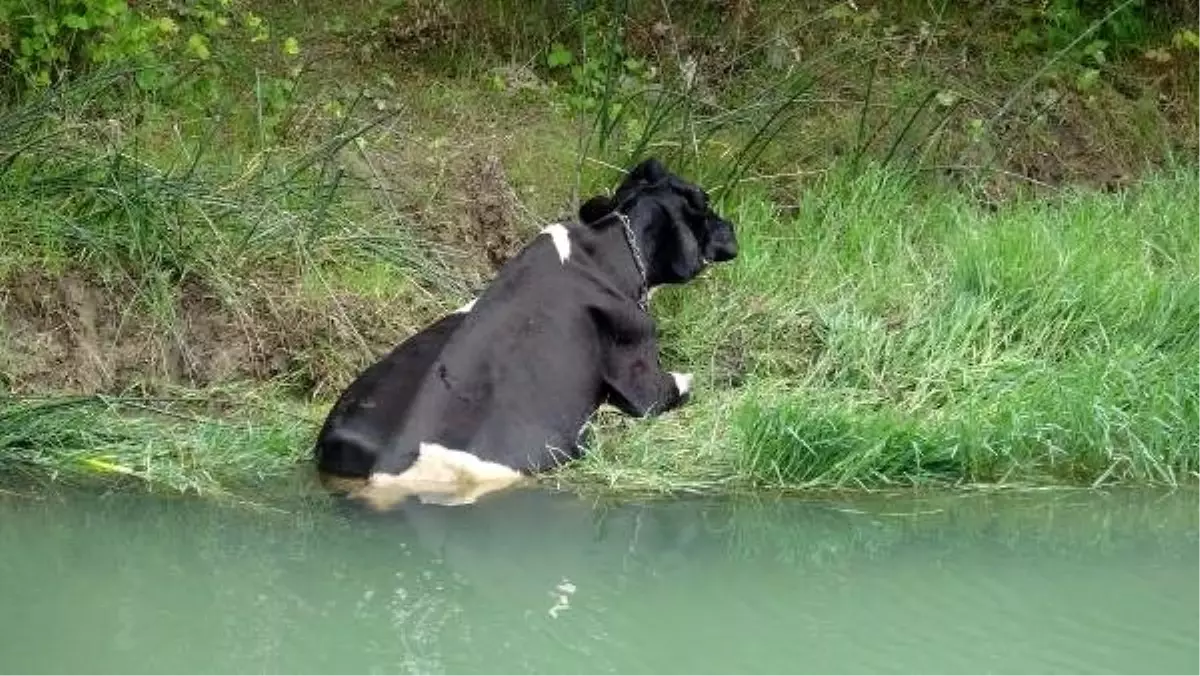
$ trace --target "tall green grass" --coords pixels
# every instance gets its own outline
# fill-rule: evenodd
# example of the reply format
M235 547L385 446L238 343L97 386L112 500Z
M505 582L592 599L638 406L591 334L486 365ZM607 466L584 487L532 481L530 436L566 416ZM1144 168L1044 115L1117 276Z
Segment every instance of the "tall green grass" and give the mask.
M372 210L362 197L367 188L345 173L344 160L383 118L358 116L353 109L323 137L289 147L247 147L235 140L247 135L239 120L182 118L127 90L131 71L115 68L83 76L0 109L0 339L8 339L14 310L10 305L19 294L55 293L54 279L75 273L97 291L105 321L123 324L127 341L143 339L146 333L186 343L190 339L180 307L186 289L197 286L223 307L222 317L248 324L247 330L308 332L320 339L321 327L286 325L287 313L275 318L261 308L302 304L336 318L348 289L366 296L385 278L388 294L379 305L415 287L423 291L397 319L403 325L432 310L417 305L453 304L462 282L447 272L447 264L396 215ZM308 456L321 412L309 410L289 387L312 354L291 353L296 363L274 381L208 384L204 389L189 389L185 383L156 383L146 391L136 373L126 392L84 396L69 390L36 397L14 391L45 390L44 383L15 382L0 368L0 481L102 481L211 495L292 476ZM371 351L359 340L310 345L311 350ZM0 353L0 366L41 355ZM59 332L72 331L59 316L17 318L59 323Z
M396 273L439 288L447 279L439 258L429 256L404 223L373 224L350 200L361 187L343 168L344 154L385 118L348 115L325 136L294 147L248 148L234 140L244 131L216 116L211 120L180 119L157 108L149 99L127 92L131 71L112 68L42 92L0 112L0 276L32 264L59 269L76 264L149 287L162 280L173 283L189 277L202 279L217 289L235 294L250 273L272 271L301 275L320 267L366 261L390 264Z
M233 493L251 495L267 485L286 485L290 477L305 476L301 464L308 456L313 417L302 407L288 401L269 388L218 388L155 398L72 396L41 398L0 398L0 483L35 484L42 482L105 484L116 487L133 485L150 489L216 495Z
M584 459L547 477L550 482L650 493L979 484L1032 485L1194 484L1200 446L1200 308L1196 224L1200 185L1195 174L1182 171L1153 178L1124 193L1066 192L1054 199L1024 200L988 212L959 193L925 189L891 172L870 170L854 176L833 175L808 187L800 208L789 214L751 194L721 207L737 223L742 254L687 286L662 290L652 299L668 368L696 372L696 393L687 407L653 420L633 420L605 411L596 418L593 448ZM287 404L281 393L259 390L228 394L215 391L183 394L177 399L0 400L0 468L37 476L130 478L168 489L219 493L250 480L279 480L303 466L326 402L306 407Z
M856 177L832 177L807 191L797 214L785 215L753 196L726 207L739 227L742 254L697 285L661 292L654 301L670 368L697 372L697 394L687 408L650 422L603 417L594 454L562 474L565 479L649 490L708 490L714 487L872 487L929 483L1077 484L1194 482L1198 468L1200 309L1198 299L1197 178L1187 171L1155 178L1124 194L1069 192L1049 201L1021 201L990 214L956 193L923 193L891 173L866 172Z
M737 488L878 486L935 483L1179 483L1194 480L1198 463L1197 179L1186 171L1154 176L1125 193L1068 192L1047 200L1019 200L988 213L960 193L928 190L912 178L941 139L955 105L936 100L946 82L919 80L876 93L877 47L901 48L868 36L785 70L754 70L715 102L673 76L633 91L619 89L620 70L606 69L602 110L581 126L578 186L590 186L650 151L715 192L738 225L743 254L698 283L655 296L669 366L698 373L698 392L689 407L651 422L600 415L595 452L550 479L630 490L707 492ZM373 123L345 123L311 148L268 148L235 140L258 135L198 120L137 121L145 111L119 93L122 75L101 73L0 112L0 281L35 267L56 271L77 267L137 288L149 309L169 315L185 281L198 279L227 305L248 307L266 294L296 293L294 280L314 280L320 306L337 315L339 293L367 295L346 280L375 288L419 287L424 305L454 307L464 284L392 209L379 209L343 167ZM304 460L324 407L284 416L257 408L240 417L205 408L220 392L192 393L168 406L145 399L0 400L0 470L59 476L132 477L155 486L214 493L244 477L278 478ZM832 105L816 84L860 69L867 84L863 100L838 102L849 134L808 126L806 118ZM788 186L788 175L832 144L841 163L810 172L818 181ZM564 182L554 163L530 162L529 183L558 192ZM742 181L765 165L782 172L768 181ZM734 58L760 61L766 41ZM801 196L797 207L779 208L780 196ZM666 54L659 65L682 66L677 54ZM157 328L171 331L173 318L165 315ZM282 402L280 391L256 394Z
M233 351L238 332L247 346L235 368L241 373L281 372L302 390L328 390L372 357L371 330L380 330L389 338L422 322L466 295L465 282L452 272L449 255L427 242L404 214L376 208L374 191L345 167L388 116L374 112L361 114L352 106L320 135L285 146L246 146L245 116L196 120L159 107L153 99L129 90L130 71L111 68L32 95L9 107L0 107L0 312L0 395L8 388L46 390L51 383L28 383L21 375L22 348L9 350L8 302L20 294L45 298L68 275L99 297L100 330L118 336L107 343L141 340L140 355L122 357L131 368L105 367L105 387L154 388L171 366L142 365L137 360L167 363L169 354L188 355L208 347ZM230 327L225 336L214 336L188 327L205 321ZM384 312L379 309L402 298L407 313ZM372 296L377 279L387 280L387 298ZM21 320L44 323L53 310L34 317L27 307ZM385 316L367 327L362 315ZM260 366L268 359L291 367ZM125 372L115 384L106 374Z

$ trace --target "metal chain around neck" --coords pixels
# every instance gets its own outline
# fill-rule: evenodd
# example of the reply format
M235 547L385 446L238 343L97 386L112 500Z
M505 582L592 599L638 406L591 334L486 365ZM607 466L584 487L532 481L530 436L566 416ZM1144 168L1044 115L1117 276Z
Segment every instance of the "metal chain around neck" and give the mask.
M640 277L638 307L644 311L648 311L648 283L645 262L631 225L630 218L625 214L618 211L614 213L622 225L624 235Z

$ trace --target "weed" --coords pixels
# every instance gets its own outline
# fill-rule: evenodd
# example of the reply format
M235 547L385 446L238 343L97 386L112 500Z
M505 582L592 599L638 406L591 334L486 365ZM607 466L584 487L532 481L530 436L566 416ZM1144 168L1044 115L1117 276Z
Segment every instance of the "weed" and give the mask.
M737 263L695 288L665 291L655 298L671 369L697 371L698 392L689 409L648 423L604 419L594 454L564 472L565 480L657 490L768 486L874 487L920 483L1181 483L1193 481L1200 465L1197 408L1200 308L1196 295L1198 254L1193 230L1200 189L1193 174L1161 178L1128 195L1068 195L1054 205L1027 201L987 216L954 196L932 195L914 201L911 187L871 171L854 178L832 178L809 194L805 210L787 219L753 197L733 205L743 249Z
M0 160L0 213L11 215L0 228L0 274L10 289L28 288L27 301L9 296L7 319L30 326L9 334L15 345L74 344L76 339L50 329L56 317L72 326L85 348L67 351L99 355L83 364L37 367L34 372L70 378L81 370L100 372L84 380L104 389L145 383L150 375L205 384L209 365L229 362L234 372L258 376L309 371L310 387L321 389L366 358L370 351L350 313L376 314L371 305L343 299L336 279L340 272L375 266L389 273L395 290L460 292L441 258L430 255L402 222L385 231L365 225L339 195L353 192L336 162L342 151L379 122L347 122L324 143L276 162L270 153L253 154L243 162L214 152L213 139L223 131L216 122L200 139L151 154L145 147L142 129L122 118L96 121L79 112L121 85L127 71L102 72L70 84L52 87L21 106L0 111L0 129L12 150ZM326 333L351 335L350 347L361 352L335 354ZM315 283L326 300L314 301L291 290L303 281ZM379 327L390 333L420 321L410 315L393 319ZM4 381L20 383L20 364L0 370ZM54 301L54 276L72 275L60 285L62 301ZM141 363L141 375L115 376ZM332 371L311 364L334 359ZM57 360L52 350L32 361ZM414 314L429 300L414 300Z
M152 3L7 3L9 24L0 26L0 61L12 65L24 38L56 32L52 41L25 43L38 55L5 81L14 103L0 110L0 380L7 391L63 394L52 401L12 397L0 403L0 468L46 476L121 477L173 489L219 492L242 476L273 479L303 460L324 406L357 369L439 313L463 303L473 281L449 226L464 201L493 265L501 262L525 227L562 214L571 179L578 195L612 184L617 169L652 153L705 186L738 224L743 255L686 289L665 289L654 298L668 363L698 375L694 403L658 421L598 415L591 455L549 479L642 492L974 483L1039 484L1184 483L1197 472L1197 183L1163 159L1194 142L1194 71L1173 67L1195 57L1194 31L1127 23L1136 3L1048 3L1080 12L1023 18L1034 30L1054 32L1011 54L1011 25L999 19L982 30L948 5L899 10L764 2L735 17L713 4L684 15L669 5L548 3L542 15L505 1L376 3L358 15L347 5L328 18L351 28L299 33L311 13L273 7L269 22L238 3L195 3L168 11ZM1111 195L1058 190L1061 183L1099 173L1097 155L1146 181L1103 180ZM1115 89L1142 66L1175 90ZM479 75L499 68L525 85L480 88ZM1069 80L1090 67L1104 73L1083 92ZM119 5L126 10L94 23L88 9ZM234 406L263 400L303 416ZM1037 186L1041 200L1000 178ZM981 16L1012 18L1004 3ZM943 176L965 192L934 189ZM363 103L386 113L366 118Z
M2 470L5 474L25 474L26 480L47 477L64 482L105 482L119 484L133 481L152 489L217 495L237 486L280 480L292 474L305 454L305 440L312 422L297 410L282 410L276 405L255 405L262 393L230 391L222 395L214 391L202 398L184 396L137 399L82 397L47 399L10 399L0 402L0 454L4 459ZM227 415L219 419L195 410L219 405L233 411L235 401L239 411L253 410L253 419Z

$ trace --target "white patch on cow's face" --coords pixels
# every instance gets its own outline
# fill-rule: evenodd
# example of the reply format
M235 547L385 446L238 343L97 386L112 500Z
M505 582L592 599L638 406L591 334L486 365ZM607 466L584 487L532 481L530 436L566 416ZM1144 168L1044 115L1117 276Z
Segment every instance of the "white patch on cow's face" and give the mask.
M520 472L501 464L483 460L468 452L447 448L437 443L421 443L417 459L406 471L396 475L380 473L373 474L357 494L377 509L387 509L415 494L422 502L445 505L459 505L472 504L482 495L511 486L524 478Z
M470 312L477 300L477 298L470 301L453 312L456 314L462 314Z
M690 391L693 375L681 373L671 372L671 375L675 382L677 389L681 395L687 394Z
M551 237L561 263L565 263L569 259L570 253L570 242L567 228L560 224L553 224L544 228L540 233L547 234Z

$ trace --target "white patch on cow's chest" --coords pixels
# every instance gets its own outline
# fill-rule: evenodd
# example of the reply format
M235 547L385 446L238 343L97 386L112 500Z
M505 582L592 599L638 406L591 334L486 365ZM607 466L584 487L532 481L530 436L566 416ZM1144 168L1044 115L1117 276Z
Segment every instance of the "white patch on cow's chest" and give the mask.
M693 377L692 374L686 373L669 372L675 382L677 390L681 395L687 394L691 387Z
M464 305L454 311L455 314L460 314L469 313L473 307L477 300L477 299L473 299Z
M560 224L553 224L544 228L540 234L548 234L551 238L559 257L561 263L565 263L569 259L570 253L570 242L567 228Z
M397 475L374 473L357 494L378 509L387 509L414 495L423 502L446 505L461 505L474 503L480 496L511 486L525 478L520 472L501 464L483 460L468 452L447 448L437 443L421 443L416 461L405 471Z

